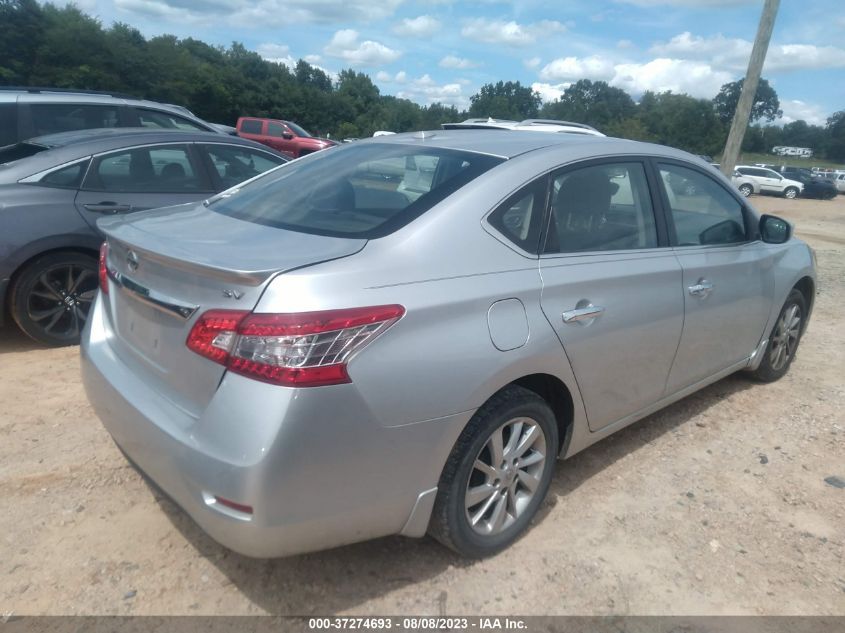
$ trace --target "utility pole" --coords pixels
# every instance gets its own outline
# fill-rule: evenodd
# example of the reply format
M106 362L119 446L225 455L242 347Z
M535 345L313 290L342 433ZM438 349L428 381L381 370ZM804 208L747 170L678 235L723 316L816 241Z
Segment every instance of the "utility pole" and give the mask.
M754 103L759 81L773 29L780 0L765 0L764 6L737 107L732 122L730 130L720 164L720 169L729 179L733 173L740 151L749 120L752 107Z

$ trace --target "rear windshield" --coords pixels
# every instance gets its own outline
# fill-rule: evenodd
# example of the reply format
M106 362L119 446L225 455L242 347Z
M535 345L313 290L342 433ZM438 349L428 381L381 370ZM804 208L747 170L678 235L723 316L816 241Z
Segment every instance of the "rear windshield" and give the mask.
M387 144L363 144L327 149L303 161L294 161L240 188L225 192L209 203L210 209L225 215L273 227L328 236L370 239L384 236L396 231L481 174L503 161L501 158L475 153L424 147Z

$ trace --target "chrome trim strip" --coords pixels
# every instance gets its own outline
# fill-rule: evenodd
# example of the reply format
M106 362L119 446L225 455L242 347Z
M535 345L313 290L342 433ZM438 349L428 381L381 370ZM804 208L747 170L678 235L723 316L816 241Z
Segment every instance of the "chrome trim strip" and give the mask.
M182 303L157 291L149 289L117 271L112 268L107 268L108 277L120 288L124 290L128 295L150 306L166 313L174 315L186 320L190 319L198 310L200 306Z

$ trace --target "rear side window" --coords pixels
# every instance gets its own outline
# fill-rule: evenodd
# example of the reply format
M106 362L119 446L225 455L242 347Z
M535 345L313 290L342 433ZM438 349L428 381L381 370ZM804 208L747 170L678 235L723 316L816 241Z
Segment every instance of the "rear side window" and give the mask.
M741 243L747 240L744 216L741 204L724 188L712 178L694 170L676 165L660 164L659 168L669 206L679 246L712 245ZM674 183L679 181L685 183L679 192Z
M362 144L330 149L271 173L212 201L209 208L226 215L269 226L314 234L367 239L381 237L399 229L481 174L500 163L503 159L486 155L434 148L389 144Z
M52 187L75 189L79 187L85 172L85 168L88 164L88 159L81 162L65 167L58 169L47 174L39 181L40 184Z
M528 252L537 254L539 247L539 239L545 207L547 179L542 178L514 194L489 215L488 222L518 247Z
M201 125L180 116L170 113L146 109L136 108L135 111L139 119L139 124L141 127L165 129L175 129L191 131L206 131L207 129Z
M244 133L253 134L262 134L262 121L258 120L250 119L246 119L241 122L241 126L240 131Z
M641 163L616 163L595 165L564 172L553 179L550 223L545 249L545 253L564 253L652 248L657 247L658 241L655 219L644 168Z
M30 109L35 135L37 136L68 131L99 128L109 128L119 126L119 112L117 106L80 104L76 103L66 103L64 104L31 104Z
M86 181L85 188L102 191L146 193L187 193L203 191L205 188L192 163L186 146L175 145L124 150L96 158Z
M0 147L12 144L17 141L17 103L0 103Z
M243 147L224 145L211 144L202 146L207 151L213 165L220 179L223 188L227 189L237 184L267 171L285 162L282 158L266 153Z

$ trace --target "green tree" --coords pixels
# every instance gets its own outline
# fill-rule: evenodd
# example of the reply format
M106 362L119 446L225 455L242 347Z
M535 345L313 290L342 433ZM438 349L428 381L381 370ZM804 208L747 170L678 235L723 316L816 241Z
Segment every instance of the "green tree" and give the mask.
M31 83L29 78L36 61L37 53L43 39L46 22L40 6L35 0L0 0L0 84L11 85L25 85Z
M603 81L592 81L588 79L582 79L567 87L559 99L544 105L540 113L544 118L561 119L584 123L603 129L611 125L633 117L636 112L636 106L632 98L624 90L614 87Z
M495 84L484 84L478 92L470 97L471 106L468 114L473 117L488 117L519 120L527 118L533 118L538 115L541 99L539 94L529 87L523 86L518 81L514 82L510 81L506 82L499 81Z
M726 128L716 115L709 101L702 99L697 99L684 94L675 94L670 91L661 93L645 92L640 102L638 115L648 133L656 142L686 150L694 153L711 155L719 151L724 144L727 132Z
M776 92L765 78L761 78L758 85L751 111L750 122L761 120L772 121L782 115L779 99ZM713 101L713 105L721 121L726 124L730 125L738 104L744 80L738 80L723 85Z
M835 113L827 119L827 124L826 129L829 141L828 142L827 153L829 157L835 160L845 161L845 109Z

